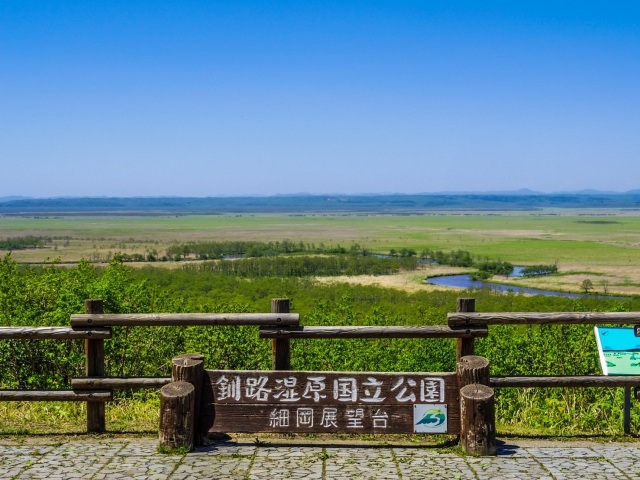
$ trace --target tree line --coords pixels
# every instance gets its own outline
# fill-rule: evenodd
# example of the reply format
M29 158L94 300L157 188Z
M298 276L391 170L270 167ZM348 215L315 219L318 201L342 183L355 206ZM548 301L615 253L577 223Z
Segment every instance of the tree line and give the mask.
M511 263L504 261L492 261L486 260L486 261L475 263L474 267L478 270L470 275L473 280L484 280L496 275L501 275L505 276L509 275L514 271L514 267Z
M462 250L455 250L448 252L437 250L426 249L421 252L420 258L432 261L438 264L462 267L470 267L474 265L474 261L470 252Z
M189 259L205 260L222 259L228 257L269 257L293 254L346 254L366 256L371 255L371 251L355 242L348 247L338 245L327 245L323 242L317 243L300 241L296 242L287 239L280 241L261 242L257 241L220 241L192 242L174 245L167 248L164 255L158 258L157 251L146 260L151 261L163 260L178 261Z
M182 265L185 271L209 272L219 274L243 277L296 277L319 276L359 275L388 275L397 273L401 270L415 270L418 266L417 259L410 257L405 257L394 259L365 256L342 255L324 256L262 257L212 261Z
M526 277L533 276L554 274L558 272L558 268L556 264L552 265L536 265L524 267L521 271L521 275Z
M43 248L52 243L52 237L27 236L8 238L4 240L0 239L0 250L20 250L34 248Z

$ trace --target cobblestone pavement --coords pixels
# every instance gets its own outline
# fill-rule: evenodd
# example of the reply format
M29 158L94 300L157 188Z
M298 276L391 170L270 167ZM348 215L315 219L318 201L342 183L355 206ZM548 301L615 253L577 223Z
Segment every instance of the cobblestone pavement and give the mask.
M0 441L0 479L158 479L186 480L211 479L256 480L303 479L584 479L640 479L640 443L608 443L582 442L578 444L537 441L501 443L497 457L483 458L464 457L451 449L420 446L396 446L334 442L330 444L309 442L304 444L289 443L265 444L230 442L201 448L187 454L165 455L157 452L157 440L139 439L73 440L60 443L21 444L14 441Z

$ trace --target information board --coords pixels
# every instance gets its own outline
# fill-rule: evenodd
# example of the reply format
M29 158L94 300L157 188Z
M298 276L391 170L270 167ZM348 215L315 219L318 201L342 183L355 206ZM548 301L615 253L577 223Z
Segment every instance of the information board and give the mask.
M628 327L594 327L595 333L602 370L604 375L640 375L640 338L635 335L634 328Z
M457 379L455 373L380 373L273 371L241 371L207 370L203 384L200 420L200 432L227 432L326 433L460 433L460 412Z

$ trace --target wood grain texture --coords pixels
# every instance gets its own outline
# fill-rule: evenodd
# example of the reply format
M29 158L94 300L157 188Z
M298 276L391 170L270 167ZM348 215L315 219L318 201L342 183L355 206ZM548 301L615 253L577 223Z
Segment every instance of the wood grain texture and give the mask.
M172 382L185 382L189 383L194 387L193 402L194 418L198 418L201 402L204 371L204 356L200 354L184 354L172 358ZM193 435L192 444L198 446L202 444L202 438L197 433L196 429L192 428Z
M81 328L59 327L0 327L0 339L55 339L59 340L72 339L108 339L112 336L110 328Z
M456 361L459 362L462 357L475 354L475 342L474 338L458 338L456 342ZM457 298L456 312L467 313L475 312L475 298Z
M491 325L525 324L532 325L573 324L635 324L640 323L640 312L572 312L550 313L537 312L505 313L449 313L447 317L449 326L453 327Z
M85 376L89 377L94 376L105 376L105 348L103 339L91 339L89 338L85 340ZM104 403L87 403L87 433L102 433L106 431L106 422L105 407ZM89 299L85 301L85 314L103 314L103 301L99 299Z
M371 405L359 404L322 407L310 405L302 406L276 404L256 405L244 405L222 404L204 411L200 418L200 428L209 433L227 433L231 432L242 433L302 433L405 434L414 432L414 409L412 405ZM456 434L460 432L460 418L459 409L454 410L448 409L447 422L447 434Z
M496 455L495 405L493 389L485 385L471 384L460 388L461 422L460 444L466 454L477 456L491 456Z
M171 382L171 377L76 377L71 380L71 385L73 389L81 390L88 389L152 389L159 388Z
M485 337L489 334L485 327L459 328L451 328L447 326L391 326L387 327L379 326L307 326L303 327L279 328L260 328L260 338L389 338L462 338Z
M162 314L75 314L70 317L71 325L76 327L97 326L195 326L244 326L248 325L259 326L269 325L274 326L299 325L299 314L289 314L254 313L246 314L209 314L205 313L197 314L193 313L177 314L172 313Z
M525 387L611 387L640 386L640 376L616 376L591 375L587 376L521 376L517 377L491 376L489 381L489 385L496 388L511 387L519 388Z
M472 355L461 357L457 365L458 384L460 388L470 384L478 384L489 385L489 361L484 357Z
M269 371L220 371L206 370L204 376L200 421L197 428L201 432L287 432L406 433L413 433L413 404L448 405L448 433L459 433L459 410L457 378L455 373L443 373L329 372ZM286 411L289 419L295 417L295 421L282 424L273 421L280 411ZM297 415L310 411L315 419L313 423L299 423ZM335 409L336 425L321 421L323 414ZM356 427L351 417L357 416L359 411L361 415L362 425ZM383 429L385 414L388 422Z
M194 400L195 390L192 384L185 382L172 382L162 387L160 391L160 417L159 440L161 446L171 449L185 448L190 451L193 447L194 429Z
M288 370L291 368L290 355L290 338L272 338L272 370ZM271 312L277 314L290 313L290 302L288 298L273 298L271 301Z
M326 405L337 403L405 404L410 403L455 403L458 396L457 374L453 373L400 372L396 373L378 372L312 372L290 371L248 371L206 370L203 385L210 385L203 389L202 404L244 403L251 404L269 403Z
M113 396L111 391L97 390L0 390L0 401L75 401L96 403L100 403L113 400Z

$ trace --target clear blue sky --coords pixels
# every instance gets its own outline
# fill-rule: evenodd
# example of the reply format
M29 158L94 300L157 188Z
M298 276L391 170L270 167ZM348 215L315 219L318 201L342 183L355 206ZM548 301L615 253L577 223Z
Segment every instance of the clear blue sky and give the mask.
M340 1L83 1L0 0L0 196L204 196L293 193L404 193L505 190L528 188L545 192L593 188L618 191L640 188L640 2L636 1Z

